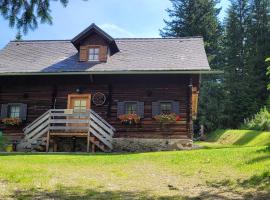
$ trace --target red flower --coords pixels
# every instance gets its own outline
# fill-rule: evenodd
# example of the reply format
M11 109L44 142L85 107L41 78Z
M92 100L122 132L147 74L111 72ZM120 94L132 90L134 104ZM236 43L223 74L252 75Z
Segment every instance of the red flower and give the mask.
M180 121L180 119L181 119L179 115L176 116L176 121Z

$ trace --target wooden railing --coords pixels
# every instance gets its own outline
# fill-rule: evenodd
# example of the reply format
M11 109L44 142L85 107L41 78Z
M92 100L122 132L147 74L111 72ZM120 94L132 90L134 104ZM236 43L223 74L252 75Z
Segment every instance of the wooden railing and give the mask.
M25 136L20 145L21 148L30 148L32 144L42 137L46 136L46 133L59 133L59 132L72 135L74 133L85 133L88 137L93 136L110 150L112 150L112 142L115 129L107 122L100 116L92 110L87 110L84 112L75 112L71 109L51 109L46 112L26 127L23 129ZM96 143L95 145L99 146L101 143Z

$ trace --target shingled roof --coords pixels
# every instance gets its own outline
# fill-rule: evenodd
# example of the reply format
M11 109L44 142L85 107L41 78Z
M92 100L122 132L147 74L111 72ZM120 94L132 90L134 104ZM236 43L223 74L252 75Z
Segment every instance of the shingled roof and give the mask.
M106 63L79 62L78 55L78 51L73 45L70 40L18 41L11 41L5 48L0 51L0 74L11 73L41 73L80 72L85 72L89 73L100 72L112 73L131 72L129 73L152 71L166 72L171 71L209 71L210 69L204 48L203 39L200 37L192 37L188 38L144 38L114 39L120 51L109 57Z

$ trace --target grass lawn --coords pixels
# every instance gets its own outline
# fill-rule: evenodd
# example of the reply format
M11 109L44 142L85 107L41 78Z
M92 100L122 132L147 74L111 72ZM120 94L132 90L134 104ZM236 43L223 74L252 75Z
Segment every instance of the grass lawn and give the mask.
M197 199L196 196L205 199L235 199L247 199L262 198L269 199L270 195L270 150L265 147L247 147L241 148L207 149L190 151L146 153L140 154L102 155L0 155L0 199L111 199Z
M0 154L0 199L87 199L195 199L270 199L270 148L265 146L258 146L248 147L244 145L241 147L239 143L237 148L212 148L188 151L129 154L39 154ZM262 136L257 136L252 139L254 139Z

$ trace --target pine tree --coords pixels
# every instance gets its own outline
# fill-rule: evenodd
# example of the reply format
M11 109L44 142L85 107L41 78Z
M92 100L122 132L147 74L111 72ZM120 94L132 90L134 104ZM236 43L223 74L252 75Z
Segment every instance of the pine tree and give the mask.
M204 40L207 54L210 65L212 69L216 69L223 65L223 60L220 54L221 50L222 32L222 27L218 19L218 15L221 10L217 8L218 0L171 0L173 8L167 10L170 17L170 21L165 21L166 26L160 32L161 36L166 37L177 37L202 36ZM212 76L204 76L203 79L200 91L199 104L199 110L198 123L206 125L206 130L212 130L218 127L222 126L223 118L222 114L224 97L222 84L216 82L216 76L210 75Z
M14 1L8 0L1 0L0 3L0 13L4 18L5 19L9 21L9 25L13 28L14 27L18 29L18 30L22 30L25 35L29 30L33 30L37 28L39 23L45 23L52 24L52 17L50 14L51 12L50 7L50 3L53 1L60 1L62 5L66 7L68 3L68 0L12 0Z
M22 35L20 30L19 30L16 35L15 40L17 41L21 41L22 39Z
M267 89L267 82L265 58L270 54L270 31L269 6L270 2L267 0L254 0L250 1L246 0L233 0L229 10L226 22L225 35L225 51L224 53L226 57L225 78L225 88L229 96L229 100L225 106L226 108L225 113L228 113L228 127L238 127L243 121L259 111L259 109L265 105L268 96Z
M224 78L225 89L228 96L228 100L225 106L225 113L228 117L227 126L235 128L246 118L252 114L257 108L253 98L253 94L250 88L250 73L249 68L247 62L248 51L247 44L247 34L248 36L247 28L248 22L250 15L250 6L247 0L231 0L231 5L228 11L228 16L225 23L225 46L224 53L226 57L225 68L225 80Z
M270 54L270 0L251 0L251 11L247 29L248 31L247 41L247 45L249 49L248 56L248 64L250 68L250 74L251 80L253 84L251 86L254 94L254 98L259 107L263 106L268 96L267 87L268 79L266 75L267 70L267 66L265 60Z
M219 1L217 0L203 0L205 1L197 0L170 0L172 4L173 8L171 9L167 9L168 14L171 19L170 21L164 20L166 26L160 31L161 37L180 37L201 36L204 38L205 46L210 62L215 58L218 51L219 46L218 42L221 35L222 35L221 26L218 20L218 16L220 9L216 8Z

